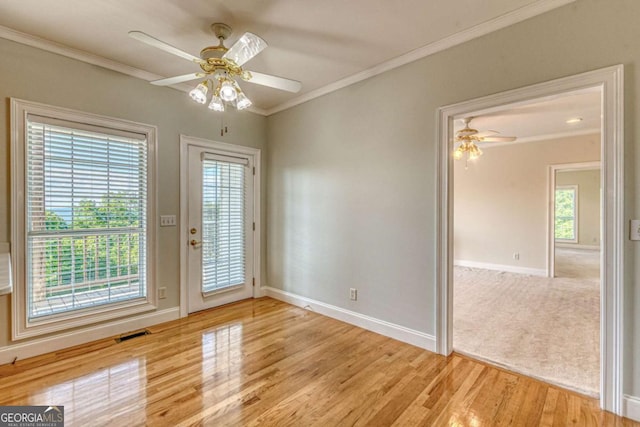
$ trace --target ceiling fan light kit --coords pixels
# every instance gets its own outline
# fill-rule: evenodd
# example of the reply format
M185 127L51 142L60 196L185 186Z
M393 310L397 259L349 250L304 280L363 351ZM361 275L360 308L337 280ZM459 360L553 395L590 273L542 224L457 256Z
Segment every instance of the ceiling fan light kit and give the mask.
M228 38L232 31L228 25L221 23L214 23L211 27L219 42L217 46L208 46L201 50L199 58L168 44L140 31L130 31L129 36L137 40L198 64L202 71L194 73L152 81L154 85L165 86L184 82L205 77L196 87L189 92L189 96L196 102L200 104L207 104L208 94L211 92L208 108L214 111L221 112L225 111L226 106L231 105L240 110L248 108L252 105L251 101L241 89L236 79L238 77L245 81L291 92L298 92L301 87L300 82L275 76L255 72L256 77L249 71L242 68L244 64L258 54L268 46L264 40L255 34L247 32L230 48L224 47L224 41Z
M456 132L455 142L459 143L453 154L454 159L459 160L463 158L466 153L466 160L476 160L483 154L482 150L476 144L484 141L489 142L511 142L516 140L516 137L509 137L497 136L497 131L486 131L481 133L477 130L470 127L470 123L473 117L468 117L463 119L465 127Z
M458 160L462 159L466 152L468 160L475 160L480 157L483 153L473 141L464 142L459 145L453 153L454 159Z

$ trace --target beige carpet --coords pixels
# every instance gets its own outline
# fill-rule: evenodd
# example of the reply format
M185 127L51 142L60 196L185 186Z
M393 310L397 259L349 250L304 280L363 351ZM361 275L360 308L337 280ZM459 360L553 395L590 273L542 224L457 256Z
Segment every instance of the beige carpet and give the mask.
M599 251L556 249L556 269L558 277L552 279L526 275L460 267L454 268L454 350L530 376L596 397L599 392Z

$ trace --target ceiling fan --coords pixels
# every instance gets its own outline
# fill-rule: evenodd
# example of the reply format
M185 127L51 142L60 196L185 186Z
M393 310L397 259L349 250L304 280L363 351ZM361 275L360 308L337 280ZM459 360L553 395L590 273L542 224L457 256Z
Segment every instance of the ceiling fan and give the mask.
M208 46L201 50L199 58L140 31L129 31L129 36L146 44L200 65L201 70L193 73L151 81L153 85L164 86L204 78L189 94L193 100L201 104L206 104L208 97L208 91L212 93L208 107L215 111L224 111L226 104L234 105L238 110L246 109L253 104L246 96L236 80L236 76L248 82L295 93L301 89L301 82L280 77L243 69L243 65L257 55L268 46L261 37L246 31L231 48L224 47L224 42L232 32L231 27L222 23L213 23L211 28L219 41L218 46Z
M455 142L459 144L453 154L454 158L458 160L462 158L466 152L467 160L474 160L481 156L482 152L476 143L483 142L511 142L516 140L517 138L513 136L498 136L499 132L491 130L480 132L477 130L470 127L470 122L475 117L467 117L463 119L464 124L464 128L457 131L456 134Z

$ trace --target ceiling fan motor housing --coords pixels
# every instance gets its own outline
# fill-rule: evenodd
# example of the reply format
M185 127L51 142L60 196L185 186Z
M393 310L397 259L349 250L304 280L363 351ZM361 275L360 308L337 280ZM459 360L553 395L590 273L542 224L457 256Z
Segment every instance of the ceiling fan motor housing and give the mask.
M232 31L231 27L226 24L222 23L215 23L210 26L213 32L219 41L219 44L216 46L209 46L202 49L200 53L200 57L204 60L215 59L221 59L222 57L228 50L224 45L224 41L228 38Z
M210 26L215 35L218 39L226 40L232 32L232 30L230 26L226 24L222 23L214 23Z

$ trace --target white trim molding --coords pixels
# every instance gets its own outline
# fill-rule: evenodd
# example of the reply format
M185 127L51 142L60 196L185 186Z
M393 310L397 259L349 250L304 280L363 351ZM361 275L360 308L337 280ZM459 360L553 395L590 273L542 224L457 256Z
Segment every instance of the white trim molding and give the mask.
M329 84L304 94L267 110L251 106L248 110L261 115L268 116L287 109L374 76L434 54L476 38L515 24L573 2L577 0L538 0L515 10L444 38L377 65L351 76ZM148 81L158 80L164 77L105 58L85 51L73 48L48 40L6 27L0 25L0 38L6 39L95 65ZM169 87L185 92L192 89L184 84L177 84Z
M336 306L302 296L271 287L263 287L262 292L263 295L306 309L362 328L430 351L435 352L435 337L429 334L359 313Z
M640 422L640 397L633 396L629 395L624 395L623 410L623 416L632 420Z
M0 364L11 363L15 360L20 360L79 345L133 331L174 320L179 319L179 309L175 307L130 318L115 321L51 336L0 347Z
M527 275L547 277L547 273L545 269L532 268L498 264L480 262L464 260L454 260L454 266L483 269L506 272Z
M602 255L600 313L601 317L600 340L601 344L600 393L600 404L602 408L619 415L623 413L623 379L632 377L624 374L623 358L624 338L623 334L624 254L624 115L623 64L533 85L439 108L436 117L437 127L436 132L438 168L438 190L436 226L437 237L435 282L436 286L436 340L438 353L449 355L453 349L453 218L453 184L452 149L454 140L453 120L462 117L485 114L490 111L504 110L509 106L545 97L596 89L602 90L601 177L604 197L602 215Z
M261 289L261 232L262 228L261 217L261 150L257 148L215 141L181 134L180 139L180 263L180 317L188 317L188 260L189 236L188 231L189 227L188 220L188 151L189 145L212 150L217 153L229 155L240 154L251 157L255 172L253 176L253 220L255 227L253 234L253 277L255 281L253 288L253 297L257 298L263 296Z

